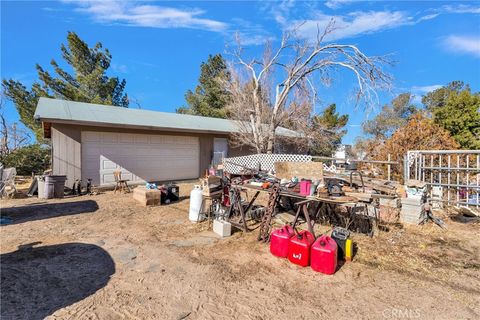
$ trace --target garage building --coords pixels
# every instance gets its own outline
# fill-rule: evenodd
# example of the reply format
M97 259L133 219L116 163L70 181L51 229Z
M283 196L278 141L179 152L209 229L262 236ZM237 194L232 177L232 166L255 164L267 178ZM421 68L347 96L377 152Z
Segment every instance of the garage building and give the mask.
M252 152L247 148L232 148L229 142L229 135L239 129L234 121L222 119L128 108L44 98L40 97L34 118L42 122L44 137L51 139L52 151L52 164L53 174L67 175L67 186L71 186L76 179L86 180L90 178L94 185L110 185L114 183L113 171L121 170L123 179L128 179L133 183L143 183L147 181L165 181L195 179L202 176L211 163L221 161L222 157L246 155ZM284 128L278 128L277 134L285 136L295 136L296 133Z

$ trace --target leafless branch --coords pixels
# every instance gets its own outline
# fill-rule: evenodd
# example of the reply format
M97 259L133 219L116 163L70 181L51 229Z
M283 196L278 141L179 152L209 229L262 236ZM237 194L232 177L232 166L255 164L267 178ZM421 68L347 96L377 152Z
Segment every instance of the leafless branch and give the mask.
M392 77L382 70L384 66L391 63L386 57L367 56L355 45L348 44L326 43L326 39L336 30L333 18L323 30L317 25L317 34L313 41L306 40L299 36L303 24L294 27L284 33L277 49L273 50L270 43L266 44L262 60L251 59L249 63L244 57L244 51L238 36L237 46L233 54L235 60L240 69L232 67L232 74L236 74L235 80L228 84L230 92L234 92L230 110L235 120L239 120L240 128L237 140L252 147L258 152L272 152L275 144L275 132L278 126L288 126L293 128L292 123L300 121L307 121L317 100L317 94L319 86L332 82L335 73L343 69L354 74L356 81L356 103L363 101L369 106L376 105L378 101L378 90L388 89L392 81ZM318 73L322 81L316 83L311 76ZM241 76L246 73L246 77Z

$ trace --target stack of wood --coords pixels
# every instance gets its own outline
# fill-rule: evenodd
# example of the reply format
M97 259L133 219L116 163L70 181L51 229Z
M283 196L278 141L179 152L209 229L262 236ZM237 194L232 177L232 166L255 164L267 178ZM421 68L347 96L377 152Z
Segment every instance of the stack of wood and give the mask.
M393 196L397 196L397 189L400 185L398 182L375 178L363 177L363 182L366 189L370 189L382 194ZM348 174L337 174L329 173L328 177L337 179L344 182L348 185L350 182L350 178ZM353 175L352 179L352 183L356 185L361 187L362 182L358 175Z
M161 191L157 189L148 189L144 186L139 186L134 189L133 190L133 198L141 204L145 206L149 206L160 205L161 203Z

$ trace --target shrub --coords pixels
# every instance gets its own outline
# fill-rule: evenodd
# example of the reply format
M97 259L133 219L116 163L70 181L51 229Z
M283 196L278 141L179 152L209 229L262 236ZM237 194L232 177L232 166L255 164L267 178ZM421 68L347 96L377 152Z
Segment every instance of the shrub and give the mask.
M32 144L18 149L2 157L0 160L4 167L15 167L18 175L30 175L33 173L41 173L50 167L50 163L51 159L50 154L50 149L48 146L37 144Z

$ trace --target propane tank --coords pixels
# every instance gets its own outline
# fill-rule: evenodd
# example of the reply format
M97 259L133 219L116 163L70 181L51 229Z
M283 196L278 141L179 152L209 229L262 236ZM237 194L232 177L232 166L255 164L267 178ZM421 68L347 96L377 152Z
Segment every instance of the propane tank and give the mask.
M191 192L190 193L190 198L189 219L190 221L195 223L201 221L201 219L200 215L202 211L203 197L203 193L202 189L200 185L195 185Z

